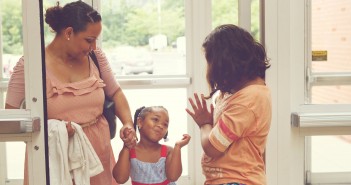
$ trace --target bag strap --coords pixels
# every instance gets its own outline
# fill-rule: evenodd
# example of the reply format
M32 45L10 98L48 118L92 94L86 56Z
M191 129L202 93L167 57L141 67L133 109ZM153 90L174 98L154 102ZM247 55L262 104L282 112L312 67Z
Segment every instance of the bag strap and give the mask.
M100 77L101 77L100 67L99 66L97 58L93 50L92 50L89 55L90 55L90 56L92 59L94 63L98 69Z
M100 78L102 78L101 75L101 73L98 61L96 56L93 50L89 53L91 54L89 54L93 61L99 72ZM106 95L105 93L105 97L108 97Z

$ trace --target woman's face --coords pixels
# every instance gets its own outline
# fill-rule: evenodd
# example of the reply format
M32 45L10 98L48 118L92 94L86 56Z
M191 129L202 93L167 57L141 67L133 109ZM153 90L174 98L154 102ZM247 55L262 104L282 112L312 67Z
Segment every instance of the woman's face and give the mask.
M86 28L86 30L76 33L72 33L72 36L70 37L69 48L68 52L71 57L76 58L80 58L84 57L88 55L90 51L96 49L96 42L100 34L102 29L102 25L100 21L95 23L89 23Z
M141 134L141 137L146 137L144 138L150 140L153 142L157 142L161 140L164 137L168 130L169 120L168 112L161 108L153 108L153 111L146 114L144 119L139 118L138 121L139 130Z

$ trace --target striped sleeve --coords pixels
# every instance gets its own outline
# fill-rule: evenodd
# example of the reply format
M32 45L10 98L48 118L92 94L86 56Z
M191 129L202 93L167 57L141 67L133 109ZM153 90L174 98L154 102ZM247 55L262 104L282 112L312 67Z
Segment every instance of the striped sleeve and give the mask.
M209 139L212 145L219 151L223 152L234 142L238 140L243 137L247 137L248 131L256 125L256 120L253 112L245 107L239 106L231 106L233 107L224 111L215 125L210 134Z

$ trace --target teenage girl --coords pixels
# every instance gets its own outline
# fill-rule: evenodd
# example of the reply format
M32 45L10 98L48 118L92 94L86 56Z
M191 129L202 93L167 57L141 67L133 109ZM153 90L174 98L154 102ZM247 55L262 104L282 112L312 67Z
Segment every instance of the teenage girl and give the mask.
M134 127L137 127L140 133L140 139L135 148L129 149L124 146L121 151L116 165L113 170L113 175L116 181L121 184L125 183L131 176L132 185L149 185L153 184L162 185L174 185L177 180L181 175L182 171L181 154L181 148L189 143L191 137L187 134L184 134L182 139L176 142L173 148L169 146L160 144L159 141L162 139L166 139L168 131L169 121L168 111L163 106L153 106L151 107L142 107L136 110L134 117ZM132 129L124 131L126 136L132 133Z

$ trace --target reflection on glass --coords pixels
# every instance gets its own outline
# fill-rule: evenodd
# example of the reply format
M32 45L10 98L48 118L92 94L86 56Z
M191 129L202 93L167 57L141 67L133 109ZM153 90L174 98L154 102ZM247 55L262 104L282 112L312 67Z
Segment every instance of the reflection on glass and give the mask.
M168 110L169 116L169 130L168 137L169 141L163 143L173 147L176 141L182 138L183 134L187 133L187 115L185 109L187 105L187 98L186 93L187 93L185 88L180 88L178 89L149 89L127 90L123 90L127 97L131 110L133 116L135 111L135 110L143 106L150 106L159 105L163 106ZM187 154L188 149L187 146L182 148L182 157L183 171L182 175L188 175L188 158ZM112 142L114 143L113 148L116 159L117 159L119 152L123 145L122 141L117 137ZM118 126L121 127L121 123L118 123Z
M351 162L350 158L351 154L351 135L343 135L339 136L311 136L312 156L312 160L311 171L316 173L321 172L351 172Z
M185 75L186 70L185 57L185 28L184 5L184 1L164 0L150 1L132 0L126 1L104 0L101 10L103 27L102 40L102 46L116 75Z

